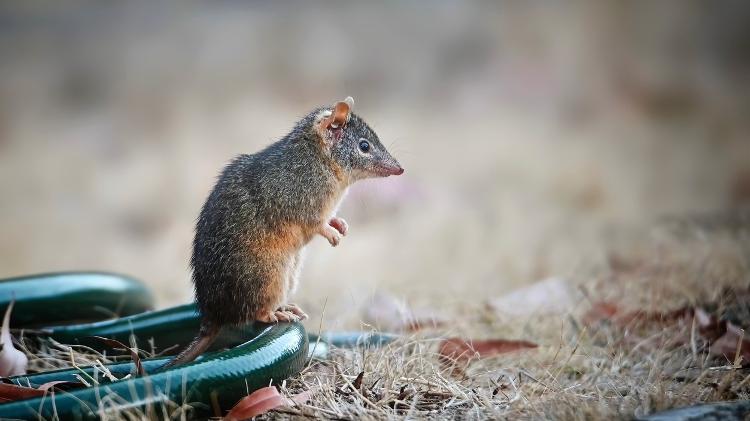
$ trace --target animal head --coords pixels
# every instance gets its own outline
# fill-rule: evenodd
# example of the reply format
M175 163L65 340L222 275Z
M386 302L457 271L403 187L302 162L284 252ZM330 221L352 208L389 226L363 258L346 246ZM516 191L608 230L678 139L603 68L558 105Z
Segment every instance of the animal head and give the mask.
M314 126L323 146L331 157L342 169L348 173L352 181L368 178L402 174L404 170L396 159L389 153L376 134L367 124L364 120L352 112L353 100L350 96L344 100L338 102L332 107L317 111L314 122Z

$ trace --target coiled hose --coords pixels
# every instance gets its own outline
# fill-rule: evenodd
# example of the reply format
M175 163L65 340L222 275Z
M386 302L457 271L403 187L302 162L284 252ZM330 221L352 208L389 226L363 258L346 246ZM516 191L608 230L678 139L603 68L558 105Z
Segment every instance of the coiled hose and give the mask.
M0 419L33 419L58 417L62 419L96 419L127 409L133 409L150 418L169 418L187 404L191 407L190 417L204 417L222 414L248 393L273 383L278 383L300 371L308 358L308 336L300 323L281 323L274 325L255 323L246 326L223 330L209 351L228 350L206 354L189 364L162 371L157 371L170 357L142 359L142 367L149 375L138 377L133 362L119 362L105 365L107 372L119 379L131 374L127 379L110 382L101 369L93 366L59 370L13 377L7 380L17 385L35 387L51 382L76 382L79 376L89 380L94 386L61 391L46 396L0 404ZM96 337L114 339L129 346L133 344L142 349L151 347L165 355L175 354L191 341L201 323L193 303L157 311L146 311L154 303L150 293L140 282L119 275L102 273L61 273L31 276L0 281L0 309L4 310L12 299L16 302L12 323L12 328L30 328L25 335L50 338L64 344L83 345L99 351L112 351L112 344ZM357 332L310 335L311 350L316 357L325 357L330 346L351 347L366 345L379 346L396 339L394 335ZM128 316L102 321L113 314ZM69 323L82 320L94 322L78 324Z
M152 309L154 305L153 296L143 284L129 277L109 273L95 272L63 272L19 277L0 280L0 310L3 314L11 301L15 300L14 312L12 316L12 328L21 328L54 324L65 324L101 320L118 316L128 316Z
M46 396L0 404L0 419L33 419L58 417L62 419L94 419L127 409L137 410L149 417L169 417L177 405L190 404L190 417L205 417L216 413L222 414L248 393L273 383L277 383L300 371L306 361L308 340L304 328L300 323L280 323L275 325L254 324L238 329L228 329L221 337L214 348L232 346L229 350L207 354L192 363L149 375L111 382L102 378L94 367L56 371L14 377L8 380L18 385L37 386L50 381L74 381L76 374L100 379L98 385L54 393ZM12 320L12 328L86 320L100 320L111 314L130 314L150 308L152 301L151 294L138 281L112 274L86 273L66 273L16 278L0 283L0 307L15 299L16 307ZM132 336L141 346L153 338L155 347L162 348L186 344L197 331L199 321L193 305L186 305L156 312L142 313L119 319L76 325L37 328L29 332L33 335L46 336L64 343L83 344L102 350L110 345L91 337L95 335L116 339L127 344ZM110 363L107 368L116 377L134 373L134 363ZM167 358L144 359L143 365L147 372L163 365Z
M230 350L209 353L186 365L159 372L169 356L141 360L143 370L151 375L137 377L133 361L105 364L107 372L119 379L131 374L127 379L110 382L101 369L93 366L58 370L13 377L7 380L17 385L35 387L51 382L76 382L79 376L90 380L94 386L55 392L42 398L35 398L0 404L0 419L33 419L58 417L62 419L96 419L127 409L133 409L150 418L169 418L189 404L189 416L201 418L211 415L220 415L248 393L273 383L278 383L300 371L308 355L308 336L300 323L282 323L275 325L257 323L238 328L224 329L209 351ZM193 303L157 311L146 311L154 305L150 292L140 283L132 278L106 273L82 272L38 275L0 281L0 312L14 299L16 304L11 324L13 328L30 328L25 335L50 338L65 344L84 345L99 351L112 350L112 344L95 337L104 337L142 348L151 347L166 355L174 354L191 341L201 322ZM341 332L310 336L311 350L315 357L326 357L329 346L350 347L366 345L379 346L396 339L394 335L357 332ZM125 317L102 320L116 314ZM69 324L77 321L89 321L81 324Z
M259 327L255 337L247 342L229 350L206 355L194 362L150 375L112 382L104 382L99 385L0 405L0 416L4 419L28 419L40 417L50 418L56 415L63 419L97 419L128 409L137 410L149 417L170 417L175 408L172 404L188 404L193 407L190 417L204 417L215 413L222 414L248 393L273 383L277 383L299 372L306 363L307 337L301 323L281 323ZM82 370L72 369L11 378L12 382L19 385L39 385L49 381L72 380L83 371L89 376L104 380L93 366ZM133 363L109 364L108 370L115 376L133 372ZM157 368L165 362L166 358L144 360L146 371Z

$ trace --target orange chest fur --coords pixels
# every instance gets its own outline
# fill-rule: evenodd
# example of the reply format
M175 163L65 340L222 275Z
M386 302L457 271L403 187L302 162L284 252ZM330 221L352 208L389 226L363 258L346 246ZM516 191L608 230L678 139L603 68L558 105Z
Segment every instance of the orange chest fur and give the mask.
M320 230L321 225L327 224L327 222L335 213L345 194L345 190L333 195L326 201L319 214L312 220L307 223L298 223L286 222L278 224L263 234L248 239L248 246L257 253L269 257L280 256L286 256L290 254L295 253L307 244Z

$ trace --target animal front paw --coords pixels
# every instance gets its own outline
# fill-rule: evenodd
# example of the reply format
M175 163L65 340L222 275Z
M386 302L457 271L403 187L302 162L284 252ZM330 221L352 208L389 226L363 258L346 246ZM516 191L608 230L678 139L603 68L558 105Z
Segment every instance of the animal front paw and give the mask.
M340 242L343 236L335 229L331 225L325 224L320 228L319 234L326 238L333 247L337 246Z
M332 227L338 231L342 236L346 236L348 229L348 223L342 218L337 217L333 217L328 221L328 225Z

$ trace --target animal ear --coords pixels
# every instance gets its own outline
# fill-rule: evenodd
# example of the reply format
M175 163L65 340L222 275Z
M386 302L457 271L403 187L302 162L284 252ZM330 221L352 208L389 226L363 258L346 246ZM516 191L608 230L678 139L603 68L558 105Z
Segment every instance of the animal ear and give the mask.
M331 128L335 129L343 127L348 121L350 116L351 111L354 105L354 99L350 96L342 101L337 102L334 106L333 112L329 118L325 122L326 128Z

